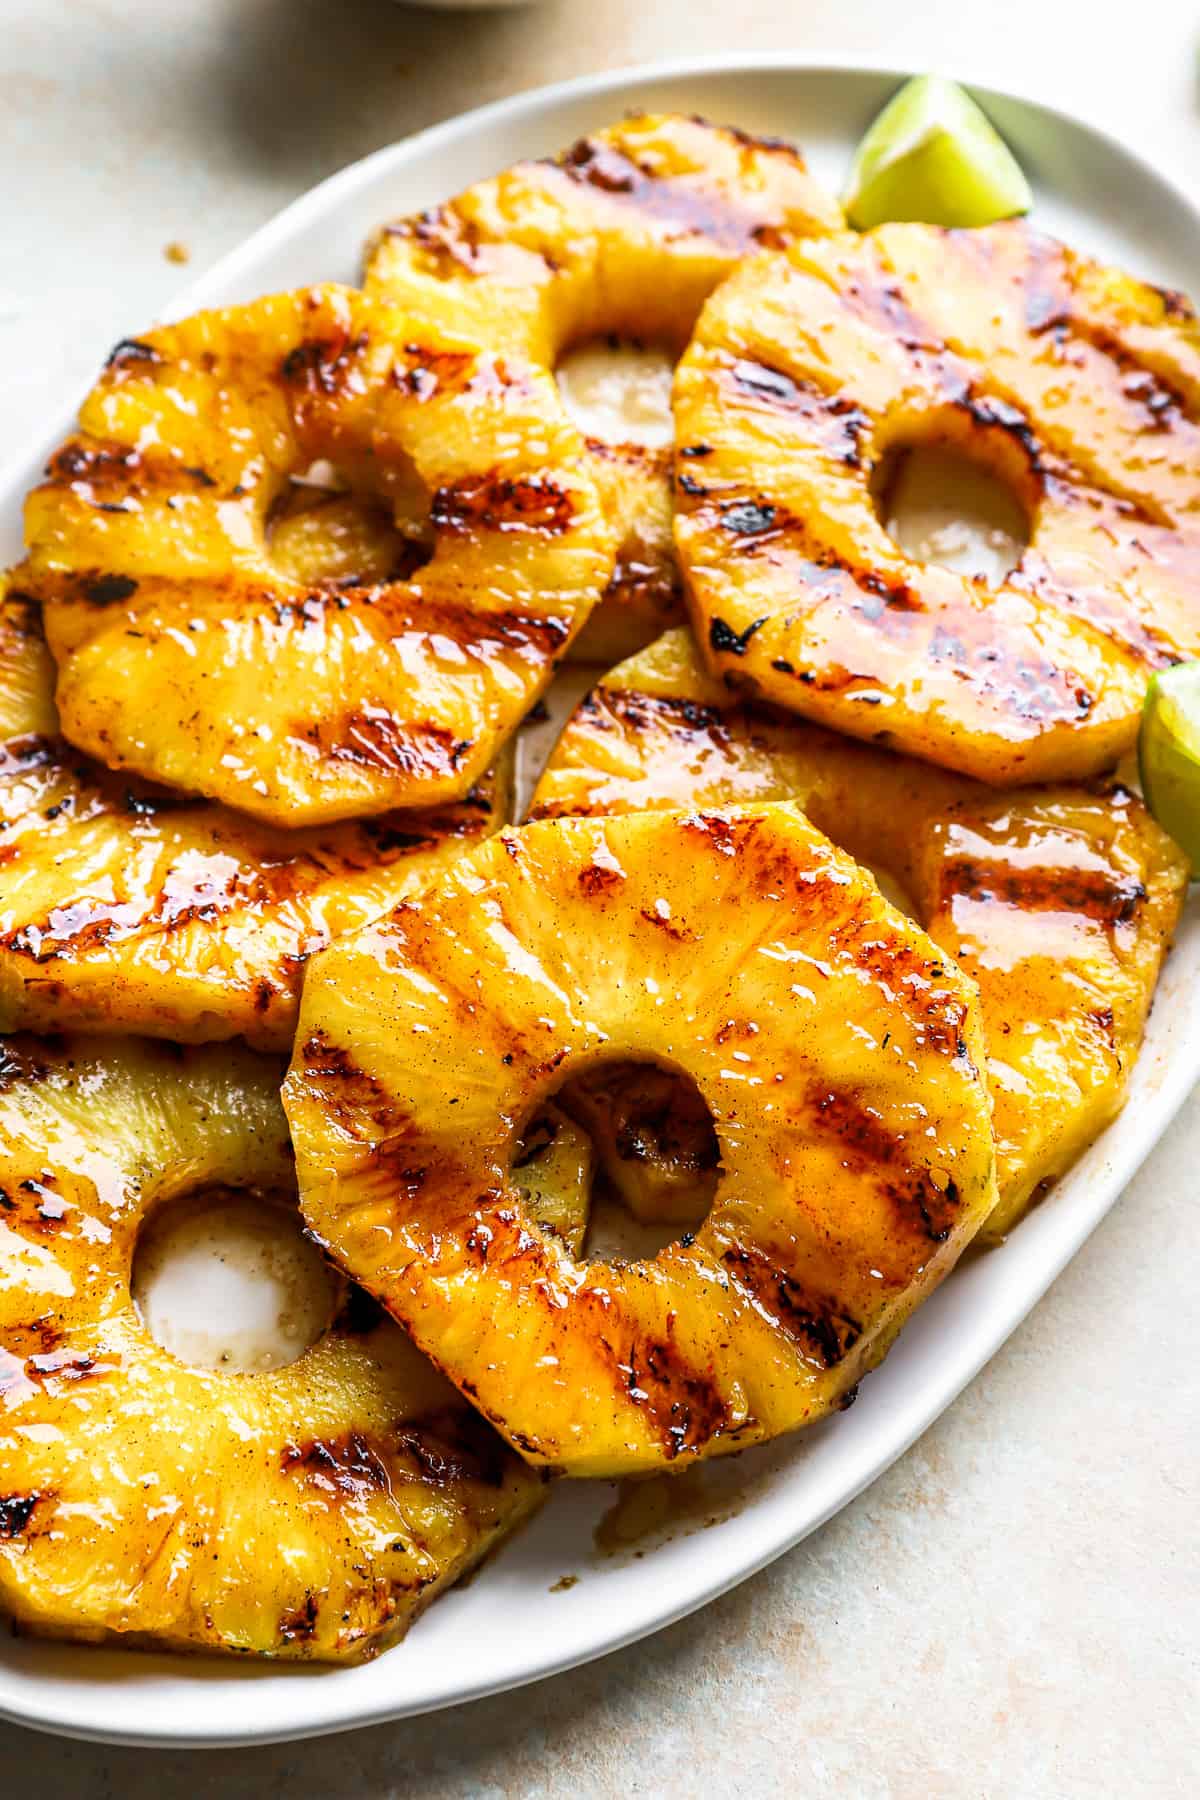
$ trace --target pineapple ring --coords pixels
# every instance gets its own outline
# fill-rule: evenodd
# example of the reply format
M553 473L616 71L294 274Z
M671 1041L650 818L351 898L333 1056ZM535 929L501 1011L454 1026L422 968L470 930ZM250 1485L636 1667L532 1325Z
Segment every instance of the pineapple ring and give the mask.
M545 822L498 836L448 870L436 887L322 954L306 978L297 1047L284 1091L308 1225L527 1458L581 1476L630 1474L743 1448L822 1417L880 1358L904 1319L948 1271L995 1201L993 1151L974 988L793 807ZM550 1089L604 1059L633 1056L693 1077L713 1116L724 1165L707 1221L649 1261L586 1264L538 1227L508 1174L515 1133Z
M676 115L644 115L628 119L580 142L555 160L522 163L469 189L448 204L384 227L369 248L367 290L398 301L413 317L460 326L472 338L519 352L545 371L553 370L564 351L589 339L617 336L682 352L706 298L746 251L844 227L842 209L817 186L793 147ZM612 661L629 654L683 616L673 543L670 451L589 436L593 478L620 533L617 566L603 603L571 650L578 660Z
M29 560L23 583L45 605L47 636L58 666L58 704L67 738L104 763L220 800L274 824L309 825L462 799L550 680L556 661L602 592L612 570L613 539L583 465L583 446L548 375L347 289L325 286L200 315L120 346L80 412L80 433L57 452L25 508ZM433 559L414 574L408 561L381 575L375 535L360 544L367 571L347 579L344 525L326 524L333 574L320 582L307 577L313 545L298 542L294 520L278 558L271 543L272 518L291 493L291 475L329 461L358 493L387 502L397 523L412 525L427 497Z
M847 740L771 709L748 708L702 669L690 634L678 630L604 678L568 721L534 794L531 815L539 818L792 800L845 850L895 881L936 943L978 984L993 1108L999 1199L983 1235L1001 1237L1121 1110L1166 947L1178 922L1189 879L1185 859L1135 796L1120 785L998 792L923 764ZM648 1181L645 1162L625 1165L626 1183Z
M189 1043L241 1036L259 1049L291 1050L305 962L336 934L367 922L426 881L434 870L499 827L510 814L511 753L503 750L496 768L459 803L322 828L287 831L255 821L215 803L187 798L103 769L63 742L53 701L53 670L36 606L0 585L0 1030L137 1032Z
M852 736L877 740L984 780L1002 784L1091 776L1132 746L1151 669L1200 652L1200 329L1187 303L1084 259L1017 222L968 232L905 224L798 245L785 255L747 263L711 300L676 377L677 544L698 634L713 669L753 692ZM1011 577L996 586L909 559L880 524L872 491L895 450L930 443L981 459L1018 494L1031 521L1031 541Z
M418 1353L393 1323L351 1291L323 1336L290 1365L254 1375L190 1367L159 1346L141 1322L129 1290L137 1228L153 1206L199 1184L294 1192L294 1175L274 1063L229 1046L181 1053L131 1039L108 1044L11 1038L4 1043L0 1105L0 1395L0 1604L21 1627L56 1636L316 1660L360 1660L395 1641L419 1612L540 1504L543 1485Z

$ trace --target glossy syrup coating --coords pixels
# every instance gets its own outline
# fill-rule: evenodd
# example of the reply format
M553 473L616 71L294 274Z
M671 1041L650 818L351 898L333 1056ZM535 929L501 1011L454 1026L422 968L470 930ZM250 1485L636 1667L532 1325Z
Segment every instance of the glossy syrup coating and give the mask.
M1087 260L1016 222L968 232L905 224L817 241L747 263L710 301L675 379L677 542L697 634L710 666L744 689L855 737L876 741L999 785L1090 776L1111 766L1132 743L1151 670L1200 651L1200 331L1185 301ZM996 584L911 560L884 530L873 491L898 450L926 444L975 458L1013 490L1029 518L1030 542L1011 576Z
M634 1474L743 1448L825 1416L879 1359L907 1316L947 1272L995 1202L994 1165L975 991L924 934L885 905L873 882L790 806L544 822L500 834L375 926L337 941L310 969L285 1097L307 1222L339 1262L405 1324L415 1340L528 1459L583 1476ZM648 1261L583 1262L535 1220L509 1173L518 1133L538 1102L599 1062L636 1057L690 1074L713 1115L722 1169L707 1220Z
M369 248L367 290L396 300L414 316L462 326L472 337L518 351L549 371L573 345L610 336L663 347L676 357L686 344L705 299L748 251L843 228L842 211L807 172L802 156L790 145L682 116L637 115L586 138L555 158L519 164L436 208L385 226ZM593 477L619 533L617 565L605 599L571 652L583 660L611 661L629 654L683 616L673 544L670 450L589 439Z
M42 633L39 608L18 592L0 595L0 1030L136 1032L190 1043L240 1036L260 1049L290 1050L305 964L336 933L368 922L430 876L439 866L495 830L509 815L510 753L459 802L356 822L286 831L217 804L105 769L64 741L53 701L53 667Z
M26 507L28 558L21 585L44 605L64 734L106 765L219 800L272 824L297 827L458 800L468 794L539 694L611 576L614 542L552 379L511 356L343 288L323 286L200 315L120 345L81 410L78 434L56 452ZM397 566L379 565L386 532L348 529L345 517L308 520L308 543L290 510L295 480L317 467L395 527Z
M689 632L675 631L609 675L580 705L559 740L533 797L533 816L610 815L633 810L793 801L837 843L898 887L926 931L978 985L993 1109L999 1198L984 1235L1000 1237L1118 1113L1124 1101L1160 969L1186 894L1187 863L1134 794L1116 782L1002 791L845 738L769 707L748 707L703 668Z
M253 1375L185 1365L151 1338L129 1294L137 1230L153 1209L187 1192L233 1186L294 1210L294 1171L278 1095L279 1065L232 1045L183 1051L136 1040L37 1039L19 1036L0 1047L0 1606L21 1628L54 1636L308 1660L359 1660L397 1640L417 1613L541 1503L544 1486L362 1294L334 1287L326 1332L292 1364Z

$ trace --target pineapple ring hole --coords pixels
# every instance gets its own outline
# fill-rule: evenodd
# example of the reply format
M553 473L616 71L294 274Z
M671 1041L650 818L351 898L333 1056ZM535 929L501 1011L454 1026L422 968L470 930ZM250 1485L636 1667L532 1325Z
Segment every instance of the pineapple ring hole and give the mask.
M311 587L406 580L430 559L427 499L415 492L388 498L361 490L331 461L321 460L289 475L275 496L264 520L265 548L277 572L287 579Z
M303 1234L295 1200L243 1190L210 1187L168 1200L150 1214L138 1235L131 1275L131 1293L143 1324L158 1344L188 1366L231 1373L264 1373L293 1363L329 1329L339 1296L337 1280L318 1250Z
M567 1079L551 1097L554 1104L591 1138L595 1170L580 1261L612 1263L646 1260L701 1227L709 1212L720 1176L720 1148L711 1112L694 1080L685 1071L647 1060L606 1059ZM518 1162L524 1151L524 1139L517 1152Z
M614 445L633 445L656 452L669 448L675 439L671 402L675 357L666 347L612 335L582 342L566 352L557 365L556 379L566 410L586 438Z
M905 554L916 561L937 566L996 585L1008 579L1030 543L1030 519L1012 487L984 464L956 451L930 445L897 447L884 461L874 490L877 513L886 531Z

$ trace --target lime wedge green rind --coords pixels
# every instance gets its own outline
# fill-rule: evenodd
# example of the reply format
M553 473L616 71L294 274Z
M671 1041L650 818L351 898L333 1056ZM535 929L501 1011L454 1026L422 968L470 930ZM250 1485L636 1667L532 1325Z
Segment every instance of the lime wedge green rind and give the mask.
M1190 858L1194 877L1200 874L1200 661L1190 661L1161 672L1151 680L1143 712L1139 742L1139 761L1143 793L1154 817Z
M874 121L858 146L844 201L849 222L863 230L890 221L920 221L946 226L977 227L1026 212L1033 201L1028 182L1010 150L975 101L958 84L937 76L922 76L906 82Z

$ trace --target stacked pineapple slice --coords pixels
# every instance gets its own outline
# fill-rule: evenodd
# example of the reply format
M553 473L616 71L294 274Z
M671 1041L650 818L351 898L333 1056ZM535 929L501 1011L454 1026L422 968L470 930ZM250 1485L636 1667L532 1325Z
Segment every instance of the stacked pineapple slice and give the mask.
M0 1031L0 1605L33 1631L327 1661L371 1655L540 1504L548 1475L652 1474L763 1442L840 1407L974 1236L1000 1238L1119 1109L1187 879L1183 858L1124 786L1090 778L1124 748L1149 670L1200 643L1194 439L1200 336L1186 306L1011 226L948 236L918 225L855 236L791 147L686 118L636 117L377 233L361 291L325 285L190 319L121 343L27 507L27 556L0 593ZM296 1210L334 1268L327 1316L300 1357L268 1373L194 1367L155 1340L133 1292L138 1237L166 1206L238 1189L272 1230ZM871 494L895 449L923 436L999 466L1036 520L1033 548L994 590L905 560L878 523ZM613 663L566 724L522 828L510 829L514 735L567 657ZM584 383L563 361L596 338L634 340L658 439L575 420ZM592 1196L671 1240L655 1252L587 1254Z

